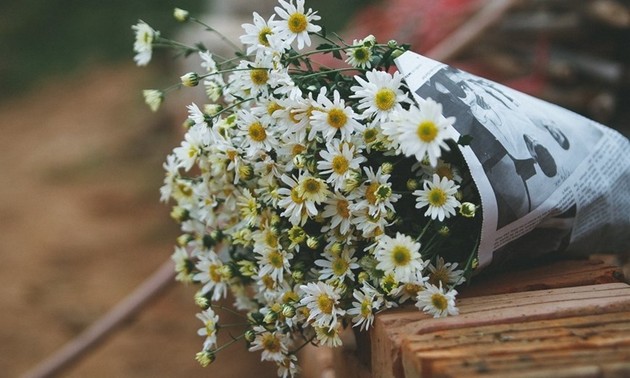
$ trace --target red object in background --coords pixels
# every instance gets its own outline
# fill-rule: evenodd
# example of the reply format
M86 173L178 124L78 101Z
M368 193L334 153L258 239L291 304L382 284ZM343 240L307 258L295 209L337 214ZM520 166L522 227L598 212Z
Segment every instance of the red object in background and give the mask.
M447 36L472 14L477 10L480 4L480 0L392 0L388 1L382 1L361 9L350 24L344 36L349 39L360 39L372 34L382 43L394 39L401 43L410 43L413 51L420 53L428 51Z
M374 35L379 43L385 43L392 39L402 43L410 44L412 50L421 54L426 53L445 39L484 5L486 1L480 0L390 0L378 2L360 9L343 33L343 37L348 41L364 38L370 34ZM548 45L543 38L538 41L536 48L536 66L532 68L532 72L524 76L508 78L497 76L495 71L481 62L472 60L444 62L479 76L503 83L515 89L531 94L539 93L545 87L546 79L538 68L548 62ZM332 66L338 66L334 62L326 61Z

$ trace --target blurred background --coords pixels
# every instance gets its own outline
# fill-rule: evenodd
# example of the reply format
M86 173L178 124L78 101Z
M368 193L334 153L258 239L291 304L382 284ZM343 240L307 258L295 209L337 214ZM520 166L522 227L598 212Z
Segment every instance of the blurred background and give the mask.
M186 104L202 96L201 90L188 90L171 97L160 111L153 113L143 104L141 89L168 87L193 65L158 50L149 66L141 69L132 63L133 26L140 18L166 36L194 41L207 37L197 28L179 24L172 19L173 6L183 8L237 39L242 22L250 22L253 9L268 18L276 1L115 0L109 1L27 0L0 3L0 168L0 300L0 372L7 377L20 376L77 335L113 307L170 257L178 229L169 217L170 208L158 202L165 155L180 142ZM630 135L630 5L628 1L512 0L510 9L494 19L490 28L448 56L447 62L579 112ZM203 340L195 334L201 324L195 317L194 288L175 284L85 358L62 375L72 377L146 377L205 376L228 377L275 376L275 368L258 363L259 354L247 353L241 343L219 355L217 362L204 370L193 359ZM328 31L338 31L348 41L374 34L382 43L392 38L411 45L416 52L429 53L448 42L452 33L468 23L486 2L479 0L362 0L306 2L318 11Z

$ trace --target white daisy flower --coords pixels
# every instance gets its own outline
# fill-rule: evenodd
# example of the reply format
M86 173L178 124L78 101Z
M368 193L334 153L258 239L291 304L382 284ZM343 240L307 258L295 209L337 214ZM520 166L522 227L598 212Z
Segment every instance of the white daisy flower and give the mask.
M332 229L338 228L340 234L345 235L349 233L352 222L352 213L350 209L352 205L351 199L343 195L336 190L329 199L325 203L324 209L321 215L325 218L330 218L330 223L323 226L321 231L324 233Z
M433 174L438 174L441 178L444 177L457 183L461 183L462 179L459 168L452 164L446 162L439 158L436 166L431 166L426 159L421 162L416 162L412 167L412 171L417 172L415 171L421 170L425 177L432 178Z
M381 308L383 300L375 288L366 283L359 289L355 289L353 292L353 296L356 301L352 302L352 308L348 310L348 315L353 316L352 323L354 323L353 327L359 326L361 331L369 329L373 323L374 317L374 311L377 311Z
M270 56L264 55L256 58L254 62L242 60L230 76L229 80L231 84L230 88L232 88L233 94L241 94L243 98L251 97L255 97L259 95L268 96L272 81L273 71L273 63Z
M318 109L314 110L310 118L312 127L307 139L313 140L317 132L321 132L325 140L329 142L334 138L339 130L341 140L346 141L350 141L353 133L356 131L361 131L366 127L357 121L357 115L351 107L345 105L345 100L341 99L339 92L335 90L333 93L333 102L326 97L326 87L322 87L317 98L317 105Z
M310 174L302 174L298 181L298 194L304 201L304 203L308 210L309 214L316 215L318 212L316 206L326 201L331 194L325 181L319 178L311 176Z
M403 282L407 282L411 281L424 269L425 265L419 252L420 248L420 244L410 237L401 233L397 233L395 238L392 238L387 235L380 236L374 252L374 256L378 262L376 268L382 271L386 274L393 274L396 281Z
M203 322L204 326L203 328L198 329L197 334L200 336L205 336L206 338L203 344L203 350L209 350L213 349L216 345L217 339L217 327L219 320L219 316L211 309L213 308L209 308L197 314L196 317Z
M415 156L418 161L422 161L427 156L431 165L436 166L437 160L441 155L441 149L450 150L445 141L455 138L455 132L452 126L455 121L454 117L445 118L442 114L442 105L430 99L427 99L419 104L418 108L413 106L407 111L401 113L401 118L396 126L400 128L400 132L397 136L400 147L405 156Z
M211 300L216 301L227 296L227 282L223 273L224 265L218 257L214 254L201 254L195 267L200 271L193 276L193 280L202 283L201 294L212 292Z
M255 52L262 52L271 47L269 36L273 35L274 33L271 25L275 16L274 14L270 17L269 21L265 21L257 12L253 12L253 24L245 23L242 26L246 34L240 36L240 41L245 45L247 45L247 54L249 55Z
M315 332L317 340L317 345L322 346L330 347L334 348L342 345L342 341L339 335L340 333L340 327L336 327L334 328L314 326L313 328Z
M428 267L430 273L428 282L434 285L442 284L445 287L454 287L464 283L465 281L464 270L457 270L458 263L445 262L441 256L438 256L435 266L431 263Z
M428 208L424 215L442 221L456 213L455 208L461 205L455 196L459 186L445 177L441 178L435 173L432 181L425 180L423 189L414 191L413 194L416 198L417 203L415 207L419 209L428 205Z
M134 60L138 66L144 66L148 64L152 57L152 45L154 40L158 38L160 33L156 31L143 21L139 19L139 22L131 27L135 33L135 40L133 49L136 54Z
M175 270L177 273L176 277L175 277L177 281L188 283L192 282L192 277L191 273L193 265L187 252L185 248L180 247L176 247L171 257L171 258L175 264Z
M162 91L153 89L142 90L143 97L145 102L153 112L157 111L164 100L164 94Z
M371 35L361 40L353 40L352 47L346 50L347 57L346 62L353 67L367 69L371 68L372 49L376 41L373 35Z
M398 287L391 292L390 295L398 299L398 303L402 304L411 299L415 299L418 293L423 290L425 285L428 280L428 277L423 276L422 272L418 271L416 275L410 280L406 282L401 283Z
M280 332L270 332L261 326L257 326L253 329L256 334L256 336L249 349L249 351L253 351L262 350L261 361L268 361L283 362L287 355L290 341L288 336Z
M194 103L191 103L193 104L187 106L189 116L187 117L190 119L194 122L195 125L203 125L207 126L206 120L206 116L202 110Z
M243 189L241 194L237 196L236 201L238 207L241 220L247 224L248 226L252 226L256 224L260 211L261 206L248 188Z
M307 203L301 193L297 178L283 175L280 180L290 187L282 187L278 190L278 194L282 197L278 204L279 207L285 209L281 214L283 217L287 217L292 225L298 225L303 226L310 216L314 216L317 215L317 210L312 203L307 206Z
M458 294L456 290L452 289L445 292L440 282L439 287L428 283L423 291L420 292L417 297L416 307L431 315L435 318L444 317L448 315L458 315L459 311L456 306L455 301L455 296Z
M292 377L297 376L300 370L297 361L297 356L294 354L290 354L284 357L286 358L281 362L276 362L278 369L277 373L279 378L288 378Z
M374 70L365 73L367 81L358 76L353 77L361 85L350 87L354 94L349 97L359 99L358 109L363 109L362 118L374 118L381 122L387 121L393 113L398 112L403 110L401 103L408 102L408 98L401 89L401 84L402 78L398 70L392 75L386 72Z
M344 280L346 277L354 281L354 274L351 270L359 268L356 257L353 257L354 249L346 249L339 254L334 254L327 252L323 254L324 259L315 260L314 264L322 268L319 272L319 280L335 279Z
M304 117L301 113L303 109L308 107L308 99L299 98L297 99L281 99L276 101L278 105L271 115L277 124L279 130L284 130L281 137L286 140L289 139L298 143L306 143L307 128L310 125L308 117Z
M395 211L394 205L401 197L401 195L393 192L391 185L388 181L391 175L382 173L380 166L376 174L371 167L364 167L364 171L367 177L366 181L361 188L359 194L362 199L352 206L351 211L359 211L367 207L370 216L380 216L384 217L388 211Z
M266 124L259 118L250 112L242 110L238 114L238 119L237 124L239 131L238 135L243 137L243 147L250 158L262 151L269 151L279 144L273 132L273 128Z
M365 238L372 238L383 234L386 228L389 224L385 217L385 214L380 213L372 215L369 212L367 207L356 210L352 210L352 217L351 222L361 234ZM351 210L354 206L350 206Z
M301 285L300 288L305 294L299 303L306 306L309 311L308 322L313 321L314 326L327 327L331 330L337 327L338 323L338 317L345 315L345 311L339 305L340 296L339 289L325 283L319 281L315 283L310 282L306 285Z
M293 257L293 255L281 249L268 249L270 248L264 250L256 256L257 261L259 265L259 275L270 275L276 282L280 282L284 280L284 273L290 274L290 261Z
M178 167L183 168L187 171L190 170L200 156L204 153L205 149L210 143L210 134L208 128L202 124L196 124L187 131L181 145L173 150L174 155L177 157L178 163Z
M304 0L297 0L296 5L283 0L279 0L281 7L275 7L275 11L282 20L272 21L271 23L278 35L290 44L297 39L297 47L300 51L305 45L310 47L311 43L309 33L315 33L320 31L321 27L313 24L313 21L317 21L321 18L311 8L306 13L304 10Z
M355 156L355 147L351 144L342 142L335 138L333 141L326 144L326 150L319 153L323 160L318 160L317 167L321 174L329 175L325 182L332 184L334 189L338 190L343 188L345 181L352 170L360 170L360 164L366 160L364 156L360 155Z
M165 175L162 187L160 187L160 202L167 202L171 196L173 192L176 180L179 176L179 169L176 156L173 154L169 154L163 164Z

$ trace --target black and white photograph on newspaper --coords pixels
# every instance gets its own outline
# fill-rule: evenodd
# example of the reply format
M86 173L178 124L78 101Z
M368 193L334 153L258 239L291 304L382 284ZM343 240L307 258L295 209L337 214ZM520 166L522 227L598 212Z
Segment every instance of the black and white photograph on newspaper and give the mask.
M493 262L531 258L533 249L539 254L568 249L603 248L591 244L597 240L612 240L626 244L628 237L622 235L630 224L629 217L614 209L628 207L628 184L630 180L628 152L630 148L627 138L613 130L571 111L502 85L408 51L397 60L397 65L418 102L430 98L441 104L444 117L456 117L453 127L459 135L469 138L468 146L460 148L468 164L481 196L483 212L483 234L479 249L480 266L486 266Z
M534 210L556 190L588 155L601 136L601 131L589 120L576 114L485 79L476 77L452 67L444 66L415 92L422 98L433 98L442 104L445 116L454 116L457 121L454 125L461 135L470 135L472 139L470 145L482 166L493 190L497 203L498 217L496 229L500 229ZM569 131L572 138L566 137Z

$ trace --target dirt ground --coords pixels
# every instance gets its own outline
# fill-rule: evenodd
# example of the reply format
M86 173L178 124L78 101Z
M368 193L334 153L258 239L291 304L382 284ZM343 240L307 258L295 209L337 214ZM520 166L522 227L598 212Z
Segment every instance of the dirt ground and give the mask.
M140 90L151 82L146 72L131 65L96 68L42 86L28 95L0 104L0 168L0 249L2 260L0 267L0 375L7 377L20 376L74 337L109 310L169 258L178 230L168 215L169 207L158 202L162 175L161 165L168 151L178 143L177 127L183 119L164 112L153 114L142 103ZM203 370L193 359L203 340L195 333L202 323L194 316L198 310L192 300L194 289L176 283L78 364L60 375L70 377L220 377L275 376L275 369L259 364L259 354L246 352L242 343L219 355L216 363Z

